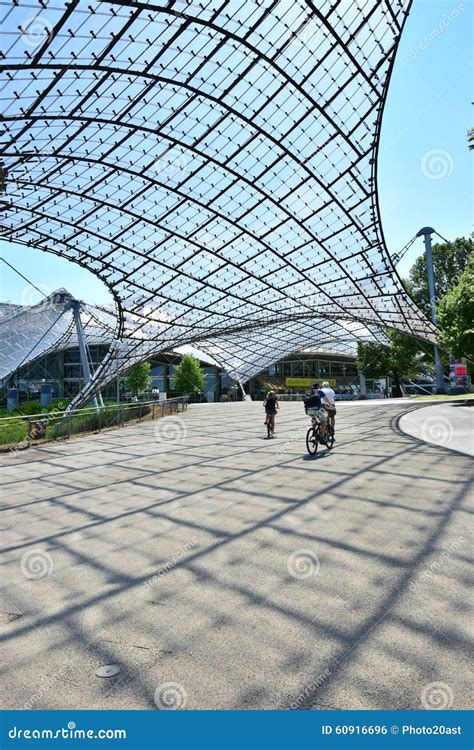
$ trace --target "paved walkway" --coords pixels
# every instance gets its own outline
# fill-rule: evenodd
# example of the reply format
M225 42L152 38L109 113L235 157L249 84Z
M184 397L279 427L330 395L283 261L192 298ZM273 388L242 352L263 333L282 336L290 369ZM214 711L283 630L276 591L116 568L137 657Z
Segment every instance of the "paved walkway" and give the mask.
M430 406L413 410L402 416L399 422L399 426L402 431L425 442L460 452L470 456L474 456L474 402L471 407L460 402L454 402Z
M306 421L299 403L284 403L278 419L278 439L265 440L261 405L250 403L194 406L184 415L29 451L0 459L2 474L2 649L1 658L5 708L152 708L174 703L187 708L418 708L431 705L468 707L468 587L470 543L467 530L470 459L404 436L394 426L405 404L341 404L338 408L338 440L333 452L323 451L314 459L304 453ZM121 674L108 680L94 676L97 666L119 663Z

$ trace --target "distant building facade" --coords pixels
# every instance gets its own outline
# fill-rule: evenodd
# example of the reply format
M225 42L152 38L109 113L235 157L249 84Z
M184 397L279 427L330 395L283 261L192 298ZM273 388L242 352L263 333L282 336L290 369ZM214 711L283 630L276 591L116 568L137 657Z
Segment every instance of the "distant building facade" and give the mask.
M315 351L303 351L288 356L271 366L264 372L251 379L245 387L253 398L262 398L270 387L282 393L295 394L304 394L315 381L328 381L335 391L340 394L360 395L361 388L366 388L371 392L377 392L381 389L374 381L364 380L361 384L361 377L357 369L355 356Z
M83 384L83 375L78 346L45 355L19 369L16 373L1 381L1 387L5 390L13 385L20 389L20 401L38 399L41 385L44 381L53 385L53 399L72 399L79 391ZM156 390L173 396L172 381L174 371L183 356L178 353L170 352L150 360L151 369L150 373L151 377L150 391ZM217 401L232 390L232 384L227 374L218 366L202 359L200 363L206 377L204 396L209 401ZM95 370L101 363L109 349L108 345L88 345L90 357L91 369ZM102 390L102 397L116 399L117 385L115 379ZM127 388L125 377L120 377L120 395L125 396Z
M269 389L276 389L279 393L302 394L317 380L329 382L337 394L358 395L366 388L368 393L381 393L381 386L375 381L362 379L357 369L355 356L304 351L286 357L253 378L244 385L245 391L255 399L261 399ZM14 384L20 388L20 401L37 399L42 382L47 382L53 385L53 398L73 398L84 384L78 347L73 347L46 355L27 365L1 383L4 390ZM200 363L206 377L204 396L207 401L213 402L228 398L241 399L241 391L230 379L223 369L211 362L201 358ZM150 360L151 370L150 390L173 396L172 380L175 369L183 356L177 352L168 352ZM88 345L92 369L99 366L108 350L108 345ZM117 381L112 381L102 391L103 398L116 399ZM120 396L125 397L127 389L125 377L120 377Z

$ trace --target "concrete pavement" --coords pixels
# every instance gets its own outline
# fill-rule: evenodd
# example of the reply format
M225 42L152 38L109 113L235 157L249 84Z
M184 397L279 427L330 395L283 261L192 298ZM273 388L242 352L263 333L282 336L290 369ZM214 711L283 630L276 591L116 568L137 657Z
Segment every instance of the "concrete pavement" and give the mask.
M336 446L312 458L305 454L306 420L300 403L283 403L277 419L277 439L265 440L263 408L257 403L195 405L184 415L51 445L0 458L2 477L2 675L5 686L3 708L161 708L171 705L186 708L420 708L438 705L460 708L469 706L469 616L468 599L470 542L468 529L471 459L413 439L397 430L397 420L407 405L365 402L364 406L342 403L338 407ZM94 674L100 664L119 664L119 676L105 680Z
M474 456L474 402L470 407L467 402L458 401L454 402L432 405L412 410L401 416L398 425L403 432L427 443L463 453L470 456Z

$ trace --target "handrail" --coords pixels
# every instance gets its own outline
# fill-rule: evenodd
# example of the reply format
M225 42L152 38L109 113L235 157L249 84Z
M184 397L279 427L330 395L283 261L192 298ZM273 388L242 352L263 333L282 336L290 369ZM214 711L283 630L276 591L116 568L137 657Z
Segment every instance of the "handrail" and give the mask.
M72 417L76 415L84 415L90 413L95 413L120 408L133 408L150 405L161 406L165 404L176 402L181 403L187 403L190 396L181 396L162 400L154 400L130 402L122 402L105 405L98 410L96 407L87 407L81 408L74 412L68 412L68 416ZM28 420L35 418L58 418L62 415L66 414L67 410L53 410L49 411L45 411L35 414L17 414L6 417L1 417L0 422L23 419Z
M370 392L364 395L359 393L335 393L335 401L354 400L361 400L381 398L382 394ZM304 394L298 393L277 393L277 398L283 402L288 401L302 402L304 398Z

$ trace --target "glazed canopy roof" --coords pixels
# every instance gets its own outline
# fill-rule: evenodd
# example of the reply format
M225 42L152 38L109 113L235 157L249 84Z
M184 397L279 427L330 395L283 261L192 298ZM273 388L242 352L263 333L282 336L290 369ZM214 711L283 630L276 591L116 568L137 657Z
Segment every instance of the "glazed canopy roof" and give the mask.
M0 378L2 379L17 372L20 368L49 353L77 345L77 335L72 311L69 303L71 296L65 289L60 289L34 305L0 305ZM111 311L82 303L80 315L86 344L106 344L112 342L115 326L115 317Z
M1 236L57 254L83 265L107 284L115 297L123 367L157 352L186 343L209 342L225 358L230 346L232 362L248 358L249 331L265 330L279 352L331 342L330 349L346 348L350 326L369 338L381 328L395 327L434 342L437 332L404 291L385 247L378 209L375 172L382 111L397 43L410 0L244 0L189 2L25 2L3 3L4 50L1 62L5 188ZM109 378L114 366L111 355L95 375L95 385ZM253 372L263 368L269 353L262 351L262 361L252 356Z

